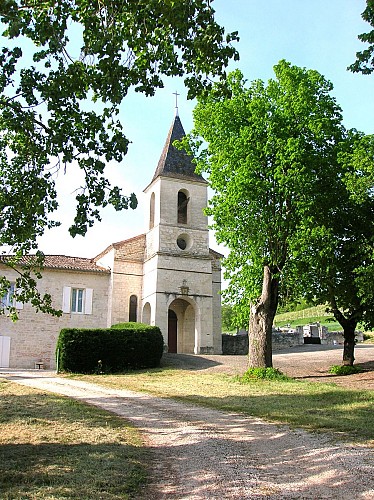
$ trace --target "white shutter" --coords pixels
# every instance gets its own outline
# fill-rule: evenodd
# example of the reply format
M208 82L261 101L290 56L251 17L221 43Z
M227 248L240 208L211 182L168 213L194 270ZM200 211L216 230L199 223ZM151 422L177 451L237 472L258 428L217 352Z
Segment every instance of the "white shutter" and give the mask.
M70 303L71 291L71 287L64 287L63 290L63 300L62 307L63 313L70 313L71 304Z
M24 304L21 302L16 301L14 304L16 309L19 310L23 309Z
M23 309L23 305L25 305L21 302L15 302L15 307L18 311L19 310Z
M86 288L85 290L85 294L84 313L87 314L92 314L92 303L93 293L93 289L89 288Z
M3 368L9 368L10 347L10 337L4 336L0 336L0 367Z

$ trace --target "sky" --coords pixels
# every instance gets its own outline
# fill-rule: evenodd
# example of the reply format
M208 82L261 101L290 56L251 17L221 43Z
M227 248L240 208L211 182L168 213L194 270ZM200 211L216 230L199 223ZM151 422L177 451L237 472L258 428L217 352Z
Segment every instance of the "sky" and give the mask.
M272 67L281 59L285 59L295 65L318 71L334 84L333 94L343 110L344 125L348 128L355 128L369 134L374 134L374 75L353 74L345 69L354 61L356 52L367 47L357 39L357 35L370 30L370 25L361 19L361 14L365 7L365 0L215 0L212 5L216 12L216 21L228 31L239 31L240 42L235 44L240 56L240 61L231 63L228 70L240 69L247 80L261 79L266 81L274 76ZM131 141L128 154L120 165L113 163L108 166L108 176L113 184L118 184L126 195L134 191L140 201L137 209L118 212L109 207L102 210L102 222L94 224L85 237L78 236L73 239L69 236L68 228L74 217L75 197L79 182L75 166L68 167L65 175L61 172L57 180L60 208L56 215L63 223L61 227L48 230L39 241L39 248L46 254L62 254L71 256L94 257L113 242L117 242L145 232L146 218L143 190L149 183L153 176L171 124L175 114L175 92L179 92L178 104L179 114L186 133L193 128L192 112L196 102L188 101L182 78L165 79L165 88L157 91L155 97L145 97L139 94L129 93L122 102L120 117L126 135ZM212 233L209 246L227 255L227 249L217 244Z

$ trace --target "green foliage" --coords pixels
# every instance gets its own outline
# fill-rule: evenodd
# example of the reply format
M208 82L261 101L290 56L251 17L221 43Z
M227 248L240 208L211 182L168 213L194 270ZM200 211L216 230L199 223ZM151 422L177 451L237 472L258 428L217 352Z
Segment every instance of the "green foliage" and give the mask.
M11 286L11 281L4 276L0 276L0 296L2 299L0 305L0 314L8 316L13 322L18 319L19 310L18 303L23 303L30 302L37 312L48 313L58 317L62 315L62 311L54 308L52 304L52 297L49 293L41 294L37 287L37 280L41 278L41 272L43 268L44 256L40 251L35 254L23 258L20 253L12 256L0 256L0 261L5 267L14 270L16 277L13 281L14 287L13 293ZM11 300L4 304L4 300L8 296ZM12 296L9 297L10 291Z
M360 52L356 52L356 61L347 68L353 72L359 72L363 74L371 74L374 70L374 29L366 33L358 35L358 39L363 42L370 44L367 48ZM367 0L365 9L362 14L363 20L367 22L374 28L374 0Z
M339 187L335 195L335 206L330 208L311 218L312 225L307 229L305 240L300 242L297 266L300 275L299 284L307 298L315 300L320 303L328 303L328 312L332 313L343 329L345 341L343 355L344 364L348 361L353 365L354 357L354 332L358 324L368 329L374 326L374 297L372 283L374 276L374 200L373 193L374 147L373 137L351 130L344 141L340 145L338 160L341 172L335 181Z
M135 193L124 195L119 187L111 185L106 177L106 164L112 161L121 162L126 154L129 142L118 119L121 102L131 89L149 96L162 87L164 77L184 75L190 99L211 86L210 74L223 78L229 59L239 57L231 42L238 40L237 33L225 34L224 29L215 22L211 1L205 0L162 2L158 0L138 0L130 2L95 2L63 0L56 2L5 0L0 3L0 19L4 44L0 51L0 226L0 245L10 245L20 264L24 255L37 247L36 240L47 229L61 224L52 217L58 206L55 179L58 172L69 175L76 184L76 215L69 230L71 235L84 235L100 216L100 208L110 205L117 210L137 207Z
M366 332L363 334L363 338L365 343L374 344L374 332Z
M343 139L345 132L341 122L341 111L331 94L332 84L316 71L299 68L281 60L274 68L276 79L269 81L267 86L260 80L253 81L248 87L239 70L228 75L228 86L232 97L224 98L214 90L206 97L200 98L194 113L194 129L190 137L189 146L197 160L199 170L208 172L210 184L215 192L207 212L215 218L213 224L218 241L227 244L231 251L229 257L225 259L226 277L231 279L229 292L235 301L243 299L244 307L248 307L249 302L258 298L261 293L263 266L268 265L278 273L283 270L292 254L294 242L301 238L309 216L331 204L334 194L331 178L337 169L337 143ZM207 149L201 150L202 139L208 144ZM292 268L282 275L287 278Z
M365 203L367 199L374 196L374 135L358 136L351 149L342 153L339 158L345 169L345 182L352 199L359 204Z
M121 328L101 329L61 329L56 348L59 370L80 373L113 373L133 369L157 367L163 354L163 337L158 327L140 324L136 328L130 323Z
M111 326L111 329L121 329L119 330L126 329L142 331L155 331L155 327L151 325L146 324L137 322L125 322L121 323L118 323Z
M287 313L291 311L295 313L299 311L304 311L314 306L315 305L307 301L303 298L300 298L300 299L294 302L290 302L286 300L284 300L282 305L279 305L278 310L278 314ZM322 306L316 306L319 307L324 307Z
M374 138L344 127L340 108L331 94L332 84L316 71L295 67L284 61L274 67L276 79L268 82L255 81L248 85L238 70L228 76L229 98L214 92L200 98L194 113L195 129L185 143L197 159L198 169L208 172L210 184L215 192L207 213L213 217L217 240L230 248L230 254L224 261L225 277L231 281L225 295L242 313L242 318L248 317L251 303L251 320L261 313L262 320L255 319L250 327L250 336L262 325L262 339L256 344L267 350L271 335L270 329L278 303L292 303L301 298L308 302L328 303L328 310L343 328L345 339L343 361L353 363L354 332L358 322L368 329L374 325L374 294L372 284L374 277L374 183Z
M293 379L285 375L277 369L269 367L265 368L250 368L240 377L238 379L242 384L253 382L253 380L257 380L290 381Z
M358 367L354 366L346 365L334 365L329 368L329 373L340 376L350 375L353 374L358 373L361 371Z
M198 170L209 173L209 182L214 191L207 213L213 217L213 226L218 242L223 243L230 249L230 254L224 261L225 277L230 280L226 295L242 312L242 319L249 315L250 303L257 311L262 310L267 330L271 329L272 319L270 315L275 313L279 299L291 301L302 294L298 286L299 272L297 268L300 241L306 240L307 231L315 226L313 218L334 208L340 186L338 182L340 168L338 162L339 145L346 137L340 108L331 94L333 85L316 71L294 66L283 60L274 67L275 77L266 84L260 79L247 84L239 70L228 75L229 96L222 96L217 85L210 93L199 98L194 113L194 129L184 144L196 158ZM265 270L269 278L268 286L263 288Z
M240 317L240 316L237 312L237 308L229 304L222 304L222 331L228 332L236 330L239 328L243 328L248 327L248 322L243 322Z

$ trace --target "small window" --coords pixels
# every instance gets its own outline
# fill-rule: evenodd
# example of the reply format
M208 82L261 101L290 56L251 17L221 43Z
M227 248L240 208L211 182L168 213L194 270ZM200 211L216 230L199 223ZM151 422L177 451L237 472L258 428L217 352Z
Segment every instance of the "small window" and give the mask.
M2 298L2 306L5 307L9 307L13 306L14 300L15 283L13 282L11 282L8 291Z
M137 297L136 295L132 295L130 296L129 311L129 321L132 322L137 322Z
M1 302L0 307L3 308L15 307L17 309L23 309L23 303L21 302L17 302L14 296L16 291L15 282L11 282L7 293L1 298Z
M149 229L152 229L154 226L155 208L155 194L153 193L151 194L150 203L150 214Z
M72 288L71 295L71 311L74 312L82 313L83 311L84 291L84 289L78 289Z
M183 224L187 224L187 210L189 199L187 195L184 191L179 191L178 194L178 223Z
M62 309L64 313L73 313L88 314L92 314L92 307L93 289L89 288L75 288L67 286L63 288L63 300Z

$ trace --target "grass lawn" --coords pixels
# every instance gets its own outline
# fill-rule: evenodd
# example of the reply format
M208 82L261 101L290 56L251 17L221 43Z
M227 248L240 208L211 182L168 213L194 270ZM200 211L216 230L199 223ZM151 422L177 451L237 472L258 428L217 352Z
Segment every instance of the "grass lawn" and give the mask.
M112 414L61 396L57 396L0 379L0 421L1 425L0 444L0 496L2 500L27 499L75 499L84 500L101 499L106 500L138 498L137 494L146 482L147 474L146 464L149 457L138 432L123 420Z
M374 391L361 391L344 389L333 384L299 381L284 382L280 381L263 381L259 380L243 385L234 377L223 374L209 373L164 368L140 372L117 375L80 376L79 380L85 380L109 387L130 389L136 391L144 391L158 396L175 398L179 400L230 411L242 412L249 415L264 418L271 421L315 431L331 431L344 440L374 445Z

